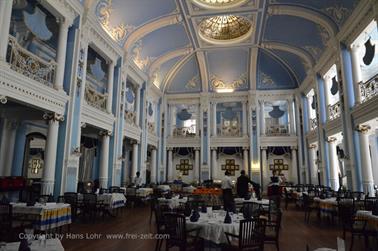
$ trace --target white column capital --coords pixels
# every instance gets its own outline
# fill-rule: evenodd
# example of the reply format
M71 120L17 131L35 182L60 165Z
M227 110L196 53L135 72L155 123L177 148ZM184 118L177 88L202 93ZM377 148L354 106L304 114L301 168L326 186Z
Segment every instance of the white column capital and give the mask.
M6 104L8 100L7 101L7 96L3 95L0 95L0 104Z
M296 146L292 146L289 148L293 151L297 150L299 148Z
M314 149L318 146L315 144L309 144L308 147L310 149Z
M356 126L356 131L358 131L358 132L363 134L367 134L371 128L369 125L363 125L361 124Z
M333 144L337 142L337 138L333 137L329 137L325 140L330 144Z
M44 120L53 121L63 122L64 120L64 115L59 114L55 113L45 113L44 112L43 117Z
M99 135L102 136L111 136L112 134L112 132L107 130L103 130L99 132Z

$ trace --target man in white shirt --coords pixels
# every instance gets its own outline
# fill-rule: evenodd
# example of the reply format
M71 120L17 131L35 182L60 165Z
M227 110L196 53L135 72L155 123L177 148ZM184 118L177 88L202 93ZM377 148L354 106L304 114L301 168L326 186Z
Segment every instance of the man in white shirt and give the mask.
M134 182L133 182L136 187L141 187L142 185L142 178L140 176L140 172L138 172L140 171L136 172L136 177L134 178Z
M224 210L234 212L235 210L235 205L232 190L232 182L230 176L229 178L230 173L227 169L225 172L225 176L222 181L222 187L221 185L223 192Z

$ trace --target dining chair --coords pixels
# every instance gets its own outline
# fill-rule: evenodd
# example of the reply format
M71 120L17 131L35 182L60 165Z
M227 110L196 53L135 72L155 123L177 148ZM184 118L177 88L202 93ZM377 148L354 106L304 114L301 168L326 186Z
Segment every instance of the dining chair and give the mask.
M266 223L266 219L256 218L251 219L245 219L240 221L239 226L239 233L238 235L231 233L225 232L226 237L228 244L223 250L243 250L264 251L264 242ZM237 239L237 242L233 241L233 239Z
M100 202L97 198L97 195L93 193L87 193L83 194L83 215L88 215L90 219L95 220L97 215L97 212L101 212L103 217L104 217L105 213L105 206L101 200Z
M170 209L168 205L162 204L157 203L155 209L154 208L155 212L154 211L155 218L156 230L157 234L165 234L165 227L164 214L169 213L170 211ZM163 243L164 239L161 239L157 238L156 246L155 247L155 251L160 251L161 247Z
M312 198L308 195L304 193L302 199L303 199L303 203L304 217L305 223L309 223L310 216L312 211L317 208L314 205L314 203L313 198Z
M12 209L12 205L9 203L1 203L0 206L0 241L9 242L12 236L12 227L13 223L12 218L13 218Z
M64 200L64 203L70 204L71 207L72 217L73 222L76 218L78 214L79 210L83 209L82 208L82 203L79 203L78 198L78 194L74 192L65 192L63 196Z
M364 210L369 211L373 211L375 204L378 203L378 197L365 197L364 202Z
M201 244L199 240L199 235L201 228L199 227L188 230L186 228L186 220L185 216L180 214L174 213L164 213L164 224L165 228L164 233L170 237L166 241L166 251L173 247L178 247L180 251L193 250L198 250L201 248ZM190 235L190 233L194 233L194 235Z
M280 209L273 215L272 215L271 219L267 222L266 227L265 235L264 239L264 243L267 244L275 244L276 246L277 251L279 251L279 235L281 227L282 215L282 210Z
M240 211L242 212L245 218L258 217L262 213L260 204L253 202L243 202L243 206L242 206Z

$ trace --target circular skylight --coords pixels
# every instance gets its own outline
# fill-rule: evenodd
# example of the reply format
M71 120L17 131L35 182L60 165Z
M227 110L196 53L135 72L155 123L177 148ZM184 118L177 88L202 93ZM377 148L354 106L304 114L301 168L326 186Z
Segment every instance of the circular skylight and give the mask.
M224 44L240 42L244 40L251 35L252 30L251 27L251 22L246 18L241 16L227 15L223 15L221 16L216 16L212 17L202 20L199 26L199 34L201 38L207 42L215 44Z
M209 9L222 9L238 7L248 1L246 0L192 0L195 4L201 7Z

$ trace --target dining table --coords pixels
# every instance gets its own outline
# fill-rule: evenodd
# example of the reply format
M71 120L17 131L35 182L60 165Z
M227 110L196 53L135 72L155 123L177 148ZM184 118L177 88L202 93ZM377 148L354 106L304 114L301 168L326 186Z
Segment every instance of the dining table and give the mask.
M182 205L186 203L188 200L188 198L187 197L183 197L181 198L178 196L167 199L169 198L166 198L162 197L158 199L159 204L163 204L168 205L168 206L170 209L174 209L178 208Z
M357 219L361 220L365 220L367 223L367 228L371 230L378 230L378 215L374 215L373 216L372 211L362 210L358 210L355 215Z
M239 234L239 223L243 218L243 214L234 214L230 213L232 221L231 223L223 223L226 215L226 211L220 210L212 210L212 212L203 213L199 212L200 216L197 222L191 222L189 217L186 218L186 225L188 230L195 228L200 228L199 237L205 240L212 242L216 244L220 244L227 243L227 239L225 233L226 232L237 235Z
M120 193L104 193L102 194L96 194L97 196L97 200L102 202L108 210L109 209L114 209L122 207L126 205L126 198L124 194ZM82 194L78 194L78 199L79 201L83 201L84 195Z
M39 240L35 240L31 241L30 246L29 244L30 251L64 251L64 248L60 240L56 238L51 238L53 239ZM8 243L0 244L0 250L13 251L17 251L19 250L20 242L12 242Z
M321 217L324 218L332 218L337 212L337 204L338 206L337 198L335 197L326 198L322 199L318 197L314 197L314 202L319 204L320 214Z
M30 207L25 203L18 202L16 203L12 203L12 212L13 216L19 216L20 219L30 221L32 222L35 229L43 231L50 230L64 225L71 224L71 208L70 204L50 202L46 203L36 203Z

